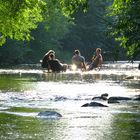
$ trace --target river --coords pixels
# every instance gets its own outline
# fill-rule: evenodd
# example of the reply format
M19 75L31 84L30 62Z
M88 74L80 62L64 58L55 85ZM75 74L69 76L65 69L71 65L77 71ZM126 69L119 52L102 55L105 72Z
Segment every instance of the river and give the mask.
M117 104L108 104L107 101L100 101L109 107L81 107L83 104L91 102L93 97L98 96L104 93L108 93L111 96L124 96L133 98L137 95L140 95L140 70L137 69L137 63L132 64L124 62L119 64L119 63L106 64L100 71L96 70L88 72L73 71L69 71L62 73L58 73L54 74L45 72L41 70L31 69L0 69L0 140L140 140L140 102L131 100L129 101L122 101ZM60 118L53 118L39 117L38 113L44 111L56 111L63 116Z

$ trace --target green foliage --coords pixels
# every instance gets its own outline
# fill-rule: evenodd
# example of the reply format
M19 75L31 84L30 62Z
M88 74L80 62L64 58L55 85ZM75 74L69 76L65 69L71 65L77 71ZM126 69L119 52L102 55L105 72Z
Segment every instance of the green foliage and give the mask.
M31 53L31 48L29 47L27 47L27 43L20 41L15 41L8 39L3 47L0 47L0 65L8 65L8 66L10 65L28 62L31 62L28 60L30 60L28 56L27 58L27 55L30 51Z
M0 24L1 40L0 45L1 45L6 42L6 37L8 37L12 39L21 40L29 40L31 36L30 35L30 31L31 29L35 29L37 27L37 23L42 21L43 19L41 14L42 12L41 7L46 4L42 1L36 0L15 0L3 1L1 0L0 3Z
M113 20L111 28L111 35L113 35L115 36L117 41L119 41L121 46L125 48L127 51L128 56L133 57L136 51L140 51L140 21L140 0L132 1L134 0L114 0L113 4L112 5L109 10L109 16L113 17Z
M30 40L31 38L30 31L33 29L37 28L39 22L41 22L45 19L49 18L53 10L56 9L60 12L64 14L65 16L69 16L73 11L77 9L80 4L84 6L84 2L85 4L86 0L43 0L7 0L9 1L0 0L0 45L3 45L5 42L7 37L12 39L21 40Z

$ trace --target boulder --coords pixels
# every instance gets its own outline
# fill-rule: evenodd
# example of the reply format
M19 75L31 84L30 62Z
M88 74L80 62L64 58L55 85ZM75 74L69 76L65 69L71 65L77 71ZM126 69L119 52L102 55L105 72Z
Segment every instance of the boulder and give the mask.
M115 96L117 97L113 96L115 97L109 97L108 100L109 105L111 103L121 103L118 101L124 101L133 100L131 98L127 97L123 97Z
M97 100L95 99L99 100L101 99L102 100L107 100L108 94L109 93L105 93L100 96L94 97L93 96L92 100Z
M125 77L126 80L133 79L134 79L134 76L129 76Z
M55 111L41 111L43 112L39 112L37 116L47 118L59 118L63 116L59 113Z
M136 101L140 101L140 95L136 95L134 99L132 100Z
M95 102L89 102L91 103L87 103L81 106L82 107L108 107L108 106L101 103Z
M120 103L120 102L116 100L108 99L108 103L111 104L116 103Z
M115 97L109 97L108 101L109 100L111 101L115 101L118 100L116 101L125 100L133 100L131 98L127 97L113 96Z

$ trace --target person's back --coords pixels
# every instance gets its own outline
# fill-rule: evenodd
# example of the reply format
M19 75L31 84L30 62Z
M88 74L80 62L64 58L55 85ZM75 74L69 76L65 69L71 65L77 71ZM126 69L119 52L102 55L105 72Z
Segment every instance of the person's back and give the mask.
M49 60L48 62L50 66L50 68L52 71L53 72L60 72L61 70L61 65L57 59L51 59L53 60Z
M61 62L57 59L55 59L55 55L53 54L50 55L50 60L48 62L49 66L53 73L54 72L66 71L67 67L67 64L65 64L59 63Z
M85 62L85 58L84 57L80 55L80 51L79 50L75 50L75 52L73 53L75 53L73 57L72 58L72 64L76 65L76 67L81 69L82 68L86 69Z

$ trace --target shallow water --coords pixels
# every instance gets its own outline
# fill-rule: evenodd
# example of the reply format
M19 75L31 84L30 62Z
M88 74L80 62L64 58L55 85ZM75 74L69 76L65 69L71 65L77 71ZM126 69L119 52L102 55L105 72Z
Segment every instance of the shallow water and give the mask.
M136 140L140 139L140 105L139 101L123 101L118 104L108 104L105 100L100 102L109 106L104 108L98 107L81 107L84 103L89 103L94 96L99 96L104 93L108 93L111 96L122 96L133 97L140 94L140 72L133 64L125 64L125 70L124 68L124 64L120 66L112 64L110 68L107 64L101 71L82 72L78 71L76 72L68 71L65 73L61 73L53 74L44 72L41 70L32 70L18 69L14 70L10 69L1 69L0 72L0 140L8 140L6 139L14 140L16 139L21 140L69 140ZM56 111L63 115L61 118L55 119L41 118L36 115L41 111L47 111L50 110ZM131 79L125 79L129 76L133 76Z

